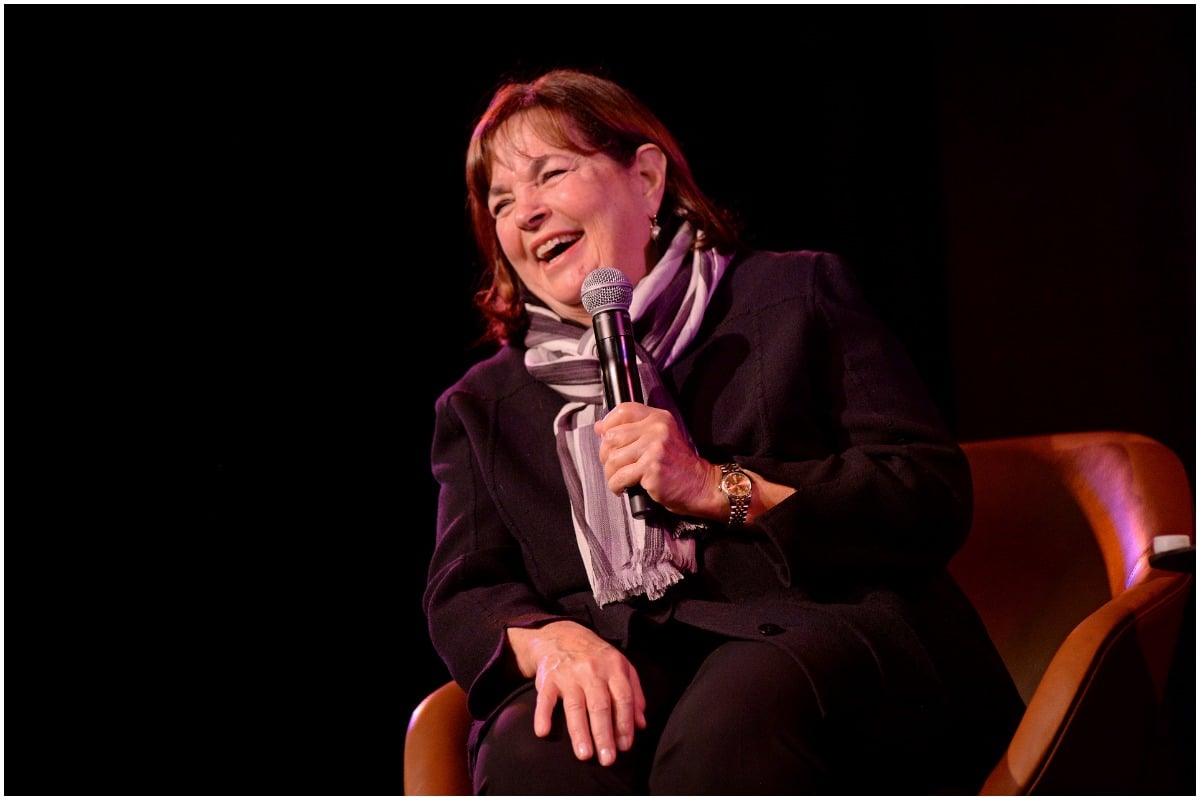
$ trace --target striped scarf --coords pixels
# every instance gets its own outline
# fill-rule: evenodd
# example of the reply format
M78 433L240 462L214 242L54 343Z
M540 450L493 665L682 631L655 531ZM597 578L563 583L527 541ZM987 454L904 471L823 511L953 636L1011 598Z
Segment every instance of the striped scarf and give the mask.
M609 491L598 454L600 443L591 426L606 414L604 393L593 330L566 323L545 307L527 304L530 316L525 363L530 374L559 393L566 402L554 420L554 437L571 503L576 540L597 603L601 606L643 594L650 600L658 599L687 573L697 569L695 540L685 534L696 525L664 513L635 519L624 496ZM684 222L659 263L635 287L629 313L638 333L637 360L646 405L671 411L685 435L688 431L670 395L658 375L684 353L698 331L710 298L731 258L710 249L694 249L692 227ZM690 270L683 266L690 251Z

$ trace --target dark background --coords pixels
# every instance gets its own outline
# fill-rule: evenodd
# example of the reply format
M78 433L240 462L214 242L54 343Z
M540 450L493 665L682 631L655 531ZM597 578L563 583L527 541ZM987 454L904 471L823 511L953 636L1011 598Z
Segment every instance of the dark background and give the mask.
M268 7L255 10L141 7L136 25L117 24L110 9L79 7L53 18L16 5L6 9L7 162L28 191L7 193L7 233L33 246L18 268L49 281L9 306L38 337L79 311L86 324L35 375L67 374L72 392L52 393L30 380L24 399L60 411L80 460L44 453L25 473L48 485L102 483L85 525L59 524L62 506L86 505L68 491L7 539L7 788L11 794L401 794L404 728L414 704L448 677L429 644L419 600L434 533L436 490L428 469L434 398L484 351L470 345L481 329L469 303L478 270L464 215L463 150L476 113L502 74L559 65L601 68L645 99L677 134L704 188L744 217L750 242L766 248L838 251L857 269L870 299L905 341L961 440L1102 428L1142 432L1172 447L1195 479L1195 6L740 6Z

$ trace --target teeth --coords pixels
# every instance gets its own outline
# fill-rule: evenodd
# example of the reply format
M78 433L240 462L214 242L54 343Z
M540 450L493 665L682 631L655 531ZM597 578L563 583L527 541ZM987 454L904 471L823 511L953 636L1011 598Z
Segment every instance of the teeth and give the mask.
M546 260L547 256L553 249L561 244L570 244L582 237L579 236L557 236L546 242L539 247L536 252L536 256L542 260Z

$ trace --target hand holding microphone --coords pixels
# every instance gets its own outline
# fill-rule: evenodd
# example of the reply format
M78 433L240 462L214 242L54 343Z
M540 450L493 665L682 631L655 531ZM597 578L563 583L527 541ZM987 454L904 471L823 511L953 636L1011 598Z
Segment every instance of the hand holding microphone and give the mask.
M610 267L601 267L592 271L585 279L581 287L582 304L592 318L608 411L623 401L644 402L636 358L636 343L629 311L633 297L633 285L620 270ZM633 517L640 519L646 517L654 505L648 494L638 483L626 489Z

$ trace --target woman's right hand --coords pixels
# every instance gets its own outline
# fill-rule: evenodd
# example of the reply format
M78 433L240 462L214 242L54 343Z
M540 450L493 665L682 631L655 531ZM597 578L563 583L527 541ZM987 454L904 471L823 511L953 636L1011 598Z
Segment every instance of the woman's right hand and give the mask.
M636 671L624 654L589 629L573 621L558 620L537 628L508 628L508 641L522 676L534 679L537 695L534 718L534 732L542 738L550 734L552 714L556 704L561 700L574 751L579 760L586 760L597 754L600 765L609 766L615 762L617 751L627 751L632 747L635 730L646 729L645 699Z

